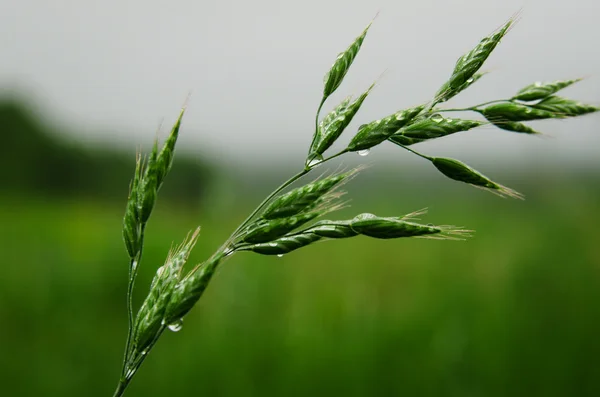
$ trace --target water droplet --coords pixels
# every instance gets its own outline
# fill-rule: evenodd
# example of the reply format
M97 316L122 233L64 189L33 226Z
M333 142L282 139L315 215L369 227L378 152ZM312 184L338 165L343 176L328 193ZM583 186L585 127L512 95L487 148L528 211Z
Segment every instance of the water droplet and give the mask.
M318 154L314 154L312 157L307 160L306 165L309 168L315 168L320 165L320 164L323 160L323 158L322 156Z
M177 332L181 330L183 325L183 320L181 319L169 325L168 324L168 329L173 332Z
M431 120L437 123L438 123L444 120L444 118L441 114L437 113L430 117Z
M281 258L282 256L283 258L283 254L278 254L277 257Z
M370 149L364 149L366 150L362 150L358 151L358 155L363 157L368 155L370 153Z
M473 79L472 77L468 79L467 82L469 84L473 83L474 81L474 77Z
M156 274L159 278L161 276L164 270L164 266L162 266L158 268L156 272Z

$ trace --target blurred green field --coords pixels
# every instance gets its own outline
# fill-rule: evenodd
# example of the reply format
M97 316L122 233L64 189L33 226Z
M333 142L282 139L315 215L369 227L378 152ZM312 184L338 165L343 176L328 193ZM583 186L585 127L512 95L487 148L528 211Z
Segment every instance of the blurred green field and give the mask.
M600 229L600 183L596 177L584 183L523 183L528 201L503 200L465 186L453 191L417 189L408 196L396 186L377 198L362 192L345 214L368 211L384 215L404 214L427 205L431 208L425 222L460 224L478 230L474 238L465 242L437 241L420 239L388 241L361 239L321 243L281 258L238 253L222 267L199 304L185 320L182 332L165 334L132 383L128 396L173 396L177 395L252 396L596 396L600 395ZM125 299L127 259L119 233L123 206L87 200L31 199L4 196L0 202L2 269L0 280L0 371L4 396L109 396L116 385L126 330ZM201 211L159 204L149 226L145 256L137 286L138 303L146 291L153 272L162 262L172 241L180 241L197 223L202 225L201 239L191 259L198 261L209 255L244 216L252 202L241 205L248 197L239 195L229 210Z

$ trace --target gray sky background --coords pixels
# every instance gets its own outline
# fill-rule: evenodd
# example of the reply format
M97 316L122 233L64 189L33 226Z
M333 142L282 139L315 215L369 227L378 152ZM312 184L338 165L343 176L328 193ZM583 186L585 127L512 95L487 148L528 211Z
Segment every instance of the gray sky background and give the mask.
M101 2L76 0L0 0L1 90L18 93L59 127L75 133L76 140L132 145L150 142L162 117L165 130L169 128L189 92L193 91L181 138L187 150L198 150L214 159L232 159L237 163L281 161L292 159L301 162L311 138L316 107L321 97L323 76L339 52L346 48L376 13L380 12L347 79L324 108L328 109L349 93L359 94L387 70L340 144L346 143L358 125L429 99L448 77L457 58L522 8L522 19L499 46L483 68L493 72L450 103L454 107L509 96L532 81L590 77L563 94L590 103L600 104L600 57L598 51L600 8L598 0L559 0L367 1L346 0L326 1L200 1L106 0ZM534 126L555 138L545 140L487 128L418 146L430 154L463 154L462 158L534 159L599 165L600 115L592 115L576 120L538 122ZM399 151L391 145L377 149L377 153L388 158Z

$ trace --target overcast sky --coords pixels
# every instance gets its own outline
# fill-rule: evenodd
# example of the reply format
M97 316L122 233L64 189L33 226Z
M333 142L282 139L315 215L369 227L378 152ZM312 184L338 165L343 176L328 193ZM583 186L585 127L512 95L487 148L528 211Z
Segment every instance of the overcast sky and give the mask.
M450 104L461 106L509 96L532 81L590 77L563 94L596 104L600 103L600 56L598 50L600 7L598 0L466 0L374 1L340 0L269 1L113 0L95 1L73 0L0 0L0 47L2 51L0 88L18 93L57 125L71 132L81 141L99 140L130 145L151 141L161 118L168 129L190 90L192 94L182 136L187 150L201 150L214 158L235 158L237 162L275 159L302 161L313 130L314 114L321 95L323 76L339 52L346 48L379 10L379 14L347 79L325 107L330 108L345 95L360 93L386 70L384 77L364 105L344 142L358 125L428 100L448 77L457 58L522 8L521 19L483 67L492 72ZM530 157L571 161L598 159L600 114L580 119L537 123L536 127L556 138L545 140L487 128L419 146L429 153L465 153L469 156ZM398 151L390 144L378 152L388 156Z

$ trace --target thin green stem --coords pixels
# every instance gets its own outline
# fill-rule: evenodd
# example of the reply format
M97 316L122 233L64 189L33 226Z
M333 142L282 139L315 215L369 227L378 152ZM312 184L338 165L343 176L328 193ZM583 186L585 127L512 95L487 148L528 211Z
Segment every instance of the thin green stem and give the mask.
M510 100L506 99L503 99L499 100L494 100L486 102L480 104L465 108L461 108L439 109L435 109L435 111L440 112L448 112L469 111L479 111L478 107L479 108L490 104L505 102L510 102Z
M315 117L315 129L311 143L309 151L312 150L313 147L315 143L315 141L317 137L319 125L319 118L320 112L326 100L326 96L323 96L317 110Z
M309 170L319 165L336 158L350 151L347 148L331 156L326 158L317 164L316 164L312 167Z
M429 156L422 154L411 149L406 146L402 145L397 145L412 153L418 156L428 160L433 162L433 158Z
M121 397L124 393L129 383L129 380L125 379L121 379L118 384L116 389L113 395L113 397Z
M129 270L129 280L126 300L127 298L128 327L128 331L124 355L122 372L121 375L124 376L127 370L128 363L131 352L132 344L134 323L133 300L133 291L137 274L142 257L145 228L145 224L143 224L141 228L140 237L140 248L135 258L131 259Z

